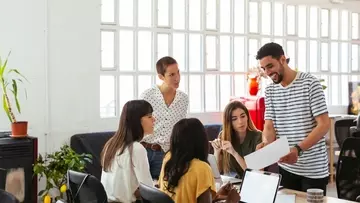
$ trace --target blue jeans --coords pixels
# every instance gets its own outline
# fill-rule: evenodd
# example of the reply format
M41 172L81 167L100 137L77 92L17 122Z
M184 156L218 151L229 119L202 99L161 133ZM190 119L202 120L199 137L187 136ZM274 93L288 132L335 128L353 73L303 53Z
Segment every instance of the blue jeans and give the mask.
M150 149L146 148L147 152L148 159L150 168L150 171L152 178L158 180L160 173L164 156L164 152L162 151L154 151Z

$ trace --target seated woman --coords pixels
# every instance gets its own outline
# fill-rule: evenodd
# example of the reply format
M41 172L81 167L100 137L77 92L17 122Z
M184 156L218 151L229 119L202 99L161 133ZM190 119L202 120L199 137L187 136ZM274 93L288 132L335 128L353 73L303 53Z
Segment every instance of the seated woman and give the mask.
M127 203L136 202L140 197L138 190L139 184L140 182L153 187L153 181L150 172L146 149L139 143L145 135L153 133L154 119L152 115L153 110L151 105L146 100L133 100L126 103L123 108L121 115L118 129L114 136L106 143L101 154L102 173L101 180L107 194L109 202L118 202Z
M203 124L197 119L192 118L188 119L183 119L176 123L173 129L170 140L170 151L165 155L159 180L160 189L169 195L177 203L183 203L187 202L192 203L210 203L220 197L230 203L239 201L240 197L236 190L229 184L223 186L216 194L215 183L212 170L207 161L208 153L208 141Z
M262 143L262 133L256 129L250 117L248 109L239 101L233 101L227 105L224 111L223 118L223 129L220 133L218 138L211 142L212 146L214 149L214 154L217 159L219 169L221 174L223 174L234 177L242 178L244 171L247 167L243 157L255 151L257 144Z

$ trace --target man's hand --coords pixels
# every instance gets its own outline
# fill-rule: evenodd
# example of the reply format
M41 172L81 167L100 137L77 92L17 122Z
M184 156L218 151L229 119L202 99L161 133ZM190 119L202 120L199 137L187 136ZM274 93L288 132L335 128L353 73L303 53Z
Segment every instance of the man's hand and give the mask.
M293 146L290 150L290 152L279 160L279 162L284 163L291 164L295 164L297 162L298 158L298 150L294 147Z

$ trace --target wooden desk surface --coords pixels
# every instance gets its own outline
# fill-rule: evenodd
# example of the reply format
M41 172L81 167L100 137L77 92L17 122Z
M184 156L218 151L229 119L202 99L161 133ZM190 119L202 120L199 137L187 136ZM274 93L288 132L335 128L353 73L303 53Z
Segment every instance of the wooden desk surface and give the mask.
M306 197L306 193L304 192L297 191L288 189L283 189L279 191L278 194L295 194L296 196L296 203L307 203ZM332 197L324 197L324 203L354 203L356 202L345 200L344 200Z

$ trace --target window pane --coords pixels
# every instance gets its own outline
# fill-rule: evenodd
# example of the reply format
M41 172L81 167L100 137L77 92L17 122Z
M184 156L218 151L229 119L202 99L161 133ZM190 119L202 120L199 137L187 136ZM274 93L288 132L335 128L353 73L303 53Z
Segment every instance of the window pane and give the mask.
M344 9L341 13L341 33L342 31L341 38L343 40L348 40L349 38L348 33L349 35L348 28L349 30L348 24L349 26L349 12L345 10Z
M318 36L318 8L316 7L310 7L310 31L309 29L310 33L310 37L313 38L317 38Z
M190 1L189 2L189 29L192 30L200 30L201 24L201 0L192 0Z
M249 2L249 32L254 33L258 33L258 3L256 2Z
M234 32L237 33L244 33L244 0L234 0Z
M359 58L358 59L359 51L358 53L359 47L358 45L352 45L352 69L350 70L354 71L358 71L359 70L359 66L358 62Z
M280 45L284 48L283 45L283 39L279 38L277 38L273 40L274 42Z
M201 69L202 47L201 49L201 38L200 34L189 34L189 71L200 71Z
M339 93L339 87L342 87L339 84L339 76L333 76L335 75L331 76L331 86L327 88L330 88L331 90L331 104L334 105L338 105L340 104Z
M287 8L287 34L290 35L295 35L295 24L296 26L295 19L296 19L295 16L295 6L291 5L288 5Z
M314 40L311 40L309 46L310 56L309 54L310 58L309 60L310 62L310 72L317 72L318 68L318 42Z
M138 59L137 57L138 63L138 70L141 71L151 71L152 65L152 40L151 32L149 31L139 31L138 36Z
M116 116L115 105L115 80L114 76L108 76L102 75L104 76L100 76L100 117L104 118L105 117L112 117Z
M110 31L102 31L101 34L101 63L102 68L114 68L114 41L115 33Z
M321 37L326 37L330 36L328 35L329 29L329 10L325 9L321 9Z
M295 52L295 42L293 41L287 41L287 50L286 48L287 52L286 50L287 54L287 58L290 58L289 66L292 68L295 68L295 57L296 59Z
M245 75L235 75L234 78L235 96L239 97L240 96L246 96L245 89Z
M258 50L258 40L254 39L249 39L249 53L248 57L249 67L256 66L257 66L258 62L256 59L256 55Z
M130 100L134 99L134 89L133 76L124 75L120 75L122 76L119 76L119 98L120 96L119 103L120 109L122 109L124 104Z
M331 39L338 39L339 31L339 15L338 10L332 9L334 10L331 10Z
M133 31L119 31L119 69L123 71L133 70L134 69L133 62L134 61L133 50L134 45L133 40Z
M115 11L114 0L102 0L101 3L101 18L102 22L111 23L113 23L115 21L115 17L114 12Z
M348 52L349 44L347 43L342 43L341 46L341 72L345 72L344 73L348 72L348 66L349 56Z
M205 75L205 111L208 112L212 112L217 111L217 103L216 90L217 88L216 75Z
M347 106L349 103L349 97L348 88L343 88L341 91L341 96L342 100L341 98L342 103L340 104L345 105ZM348 75L342 75L341 78L341 83L339 83L343 86L348 87L349 78Z
M152 0L138 0L138 26L141 27L151 27L152 23ZM128 0L122 0L125 1L130 1Z
M307 60L306 55L307 51L306 46L306 41L304 40L299 40L298 43L298 65L297 67L299 71L306 72L307 70L307 66L306 64Z
M231 67L230 62L231 62L230 51L231 50L230 43L230 36L220 36L220 70L223 71L230 71Z
M169 54L169 35L167 34L158 34L157 39L157 60L165 56L168 56Z
M276 3L278 2L274 3L274 35L281 36L283 36L283 32L284 28L283 29L284 19L284 7L282 3Z
M169 26L169 0L157 0L157 25L160 26Z
M186 93L187 93L186 89L186 85L188 78L188 76L186 75L181 75L181 79L179 84L179 88L178 89Z
M328 61L328 48L329 48L327 43L321 43L321 70L323 71L327 71L329 66Z
M186 64L185 63L185 34L174 33L173 36L173 57L177 60L180 71L184 71L185 69Z
M231 79L230 75L220 75L220 105L221 105L220 109L221 111L225 109L226 106L229 102L231 94Z
M359 39L359 14L357 13L352 13L352 39Z
M242 71L246 70L244 68L245 55L244 50L244 37L234 37L234 71Z
M216 63L216 37L214 36L206 36L206 69L215 69L217 68Z
M138 85L138 97L146 90L152 87L152 76L150 75L140 75L139 74L137 83Z
M262 34L269 35L270 35L271 29L271 3L269 2L262 2L262 11L261 13L262 17L261 22L262 28L261 30Z
M306 31L307 33L307 7L305 6L299 6L298 9L298 36L301 37L305 37L307 36ZM313 20L312 18L311 20Z
M201 97L202 93L201 76L199 75L194 75L190 74L189 77L189 87L192 87L190 88L189 89L189 102L190 112L200 112L202 111L201 106L202 101Z
M271 40L270 38L262 38L261 41L261 46L262 46L272 41Z
M231 1L229 0L221 0L220 3L220 31L223 32L230 32L230 25L231 19L230 21L231 15Z
M119 22L120 26L133 26L133 1L125 0L119 0Z
M216 30L217 29L216 24L216 0L206 0L206 29L212 30Z
M331 56L331 65L330 63L331 71L334 72L338 72L339 70L338 65L339 51L338 53L339 47L338 43L334 42L332 42L331 45L331 50L330 48Z
M172 9L173 17L173 28L176 29L185 29L185 0L175 0L177 1L172 1L173 5L173 11Z

